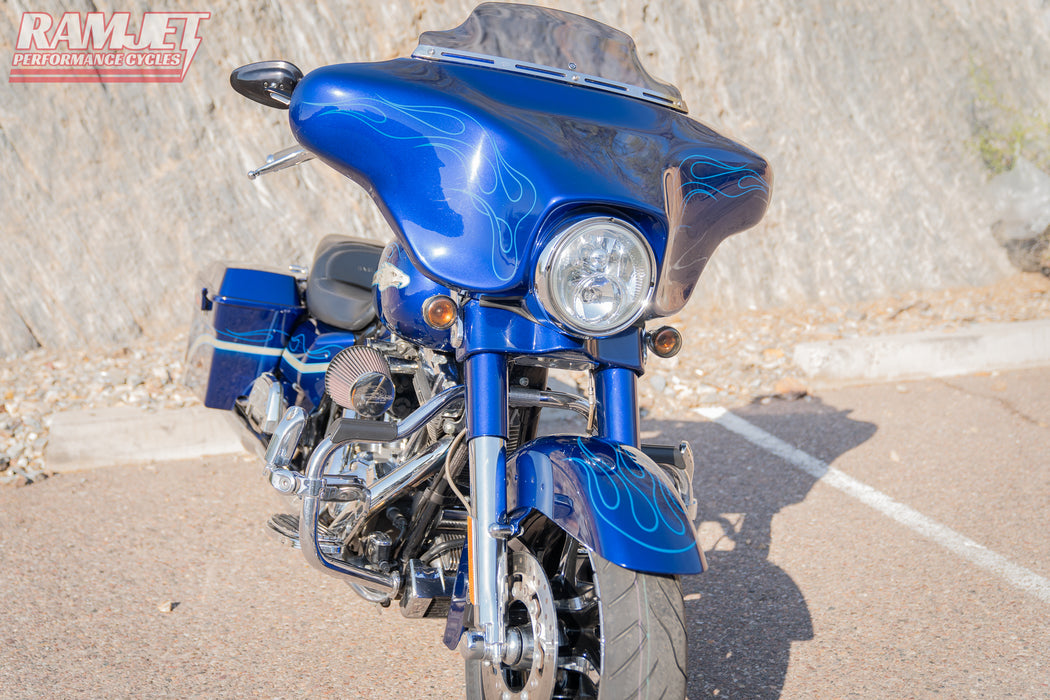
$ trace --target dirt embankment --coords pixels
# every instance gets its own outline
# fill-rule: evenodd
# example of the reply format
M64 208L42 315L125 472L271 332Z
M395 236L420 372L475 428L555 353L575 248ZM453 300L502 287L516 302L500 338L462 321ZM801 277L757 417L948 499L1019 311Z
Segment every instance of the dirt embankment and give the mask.
M1050 106L1050 11L1035 1L1009 4L866 2L693 2L601 3L567 0L550 4L593 17L633 34L649 71L680 86L694 117L745 141L770 159L776 174L773 205L762 225L727 242L716 256L693 303L706 308L741 309L804 302L850 302L918 289L990 283L1011 271L1006 257L991 237L983 187L988 175L1020 152L1037 162L1045 155L1036 133ZM307 70L333 62L382 60L409 54L420 31L457 26L473 7L470 0L378 4L357 0L301 4L280 0L262 5L244 0L216 5L201 26L201 46L183 83L160 84L0 84L0 209L5 213L0 224L0 355L13 355L40 345L51 348L122 342L141 334L161 334L186 323L197 270L217 258L274 264L305 261L321 236L334 232L385 239L390 235L376 208L358 188L317 162L251 183L242 175L272 151L291 144L284 113L249 103L229 90L230 69L258 59L285 57ZM23 7L13 2L0 6L0 57L12 56ZM91 11L90 2L42 2L34 10L53 13ZM200 10L197 4L176 5L169 9Z

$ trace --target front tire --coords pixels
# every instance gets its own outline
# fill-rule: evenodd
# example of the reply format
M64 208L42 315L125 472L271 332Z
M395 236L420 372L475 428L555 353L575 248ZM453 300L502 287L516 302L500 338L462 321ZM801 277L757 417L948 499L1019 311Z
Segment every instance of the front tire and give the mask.
M577 541L545 520L540 527L530 528L523 540L513 540L508 564L512 593L506 621L515 639L525 639L532 649L530 658L515 665L486 666L480 661L466 661L466 697L478 700L557 698L595 698L599 700L626 700L630 698L659 698L679 700L685 697L687 647L682 593L679 578L631 571L586 550ZM547 639L554 639L548 631L551 611L557 620L557 652L544 653ZM550 658L555 659L555 673L546 667Z

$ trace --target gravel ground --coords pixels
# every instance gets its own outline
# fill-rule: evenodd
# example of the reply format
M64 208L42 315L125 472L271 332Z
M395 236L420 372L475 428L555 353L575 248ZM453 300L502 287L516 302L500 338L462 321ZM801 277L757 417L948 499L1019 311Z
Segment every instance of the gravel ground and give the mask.
M47 477L44 457L52 415L70 410L126 406L142 407L146 411L183 407L200 404L195 396L177 381L182 376L186 337L173 335L165 338L140 338L122 347L106 347L72 350L36 350L19 357L0 360L0 485L23 485Z
M795 307L727 313L693 307L666 322L680 329L686 341L682 353L669 360L652 359L639 389L643 416L656 419L672 418L686 408L706 404L734 406L774 395L801 397L807 390L791 360L793 346L803 342L932 330L952 331L972 324L1050 319L1050 280L1040 275L1020 273L988 287L918 292L861 304ZM0 362L0 485L23 485L46 478L45 452L51 415L68 410L120 406L140 406L148 411L189 406L200 402L177 381L182 375L185 335L173 334L167 337L137 339L125 346L60 351L41 349Z

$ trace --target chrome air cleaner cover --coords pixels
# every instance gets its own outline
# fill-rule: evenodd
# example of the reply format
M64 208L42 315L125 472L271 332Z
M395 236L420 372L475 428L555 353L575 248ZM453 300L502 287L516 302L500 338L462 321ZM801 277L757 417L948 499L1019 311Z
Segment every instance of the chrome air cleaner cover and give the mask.
M373 348L365 346L351 346L342 350L332 359L325 376L326 390L336 404L344 408L352 410L364 417L377 418L390 409L394 398L394 388L388 363L381 353Z

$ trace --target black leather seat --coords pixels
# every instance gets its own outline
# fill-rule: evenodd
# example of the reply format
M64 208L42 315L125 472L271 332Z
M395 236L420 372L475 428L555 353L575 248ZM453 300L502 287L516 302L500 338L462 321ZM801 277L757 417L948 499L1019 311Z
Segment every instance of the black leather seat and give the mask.
M325 236L318 245L307 282L306 301L309 312L322 322L341 329L357 331L367 326L376 316L371 285L373 277L377 269L383 246L371 241L336 235Z

